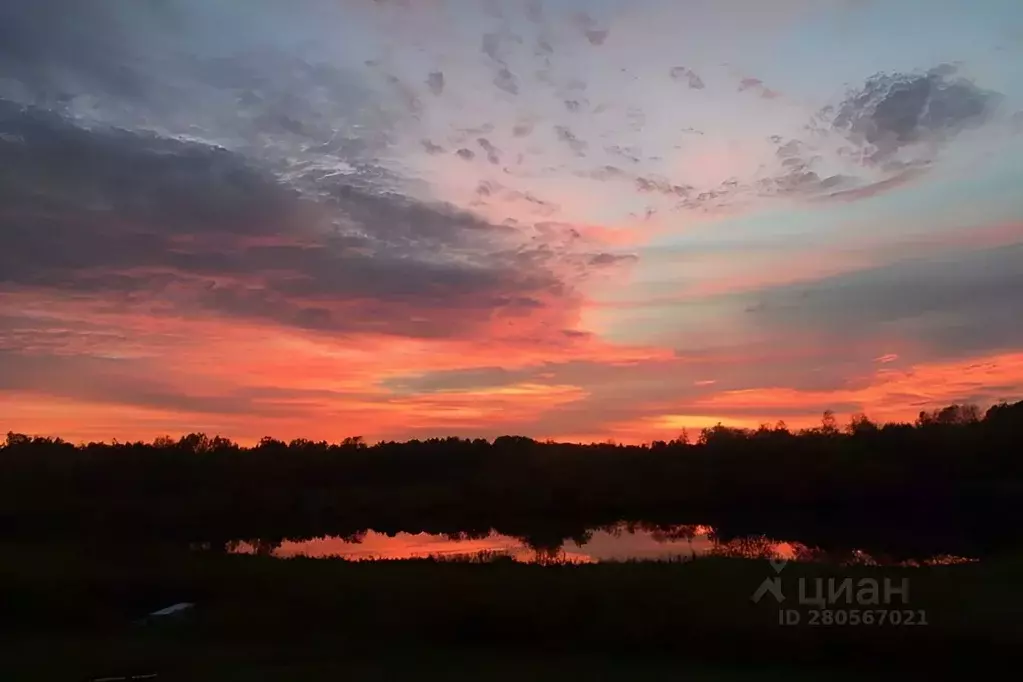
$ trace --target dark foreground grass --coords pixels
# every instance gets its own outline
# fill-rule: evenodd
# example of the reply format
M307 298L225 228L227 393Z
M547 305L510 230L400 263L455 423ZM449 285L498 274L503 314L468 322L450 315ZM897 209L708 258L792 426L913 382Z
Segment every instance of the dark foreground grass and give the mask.
M836 682L880 679L876 674L865 671L847 671L835 668L785 666L774 664L711 663L668 655L588 652L543 653L510 651L506 649L406 649L390 652L337 651L331 657L318 652L297 652L290 657L270 656L245 648L167 646L166 642L147 650L148 658L137 664L126 663L123 657L112 663L96 651L124 650L125 640L82 640L73 642L50 641L22 644L12 659L4 664L4 681L95 680L95 673L82 674L82 670L102 670L103 676L158 672L155 682L259 682L383 681L426 680L525 682L535 680L641 681L650 682L689 680L695 682L815 682L823 677ZM171 663L153 664L153 659L173 657ZM136 642L135 653L142 651Z
M108 550L10 546L0 552L1 635L0 680L88 679L93 676L155 671L167 679L547 679L543 675L604 679L711 679L818 678L820 672L913 677L961 669L975 672L1015 653L1023 642L1023 562L1009 558L984 563L916 568L837 567L818 564L790 564L780 573L788 607L800 609L804 625L779 626L777 602L769 596L756 605L749 597L774 571L766 561L706 557L692 562L538 566L502 561L475 563L420 560L352 563L345 561L191 554L149 548L115 555ZM808 625L809 609L797 603L800 577L815 591L815 580L868 578L909 584L908 604L837 605L833 608L924 610L927 626ZM143 614L178 601L195 601L195 613L185 621L152 626L133 624Z

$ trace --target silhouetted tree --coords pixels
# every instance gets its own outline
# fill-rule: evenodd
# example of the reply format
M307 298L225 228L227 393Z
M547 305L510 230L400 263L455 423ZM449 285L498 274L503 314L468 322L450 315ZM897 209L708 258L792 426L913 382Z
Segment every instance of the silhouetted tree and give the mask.
M879 429L865 414L857 413L852 416L847 430L850 435L857 436L864 436L876 434Z
M839 433L837 422L837 420L833 411L829 409L824 411L822 416L820 429L821 433L831 436Z
M355 436L333 443L298 438L288 443L266 436L254 447L242 447L226 438L197 433L145 443L80 444L9 432L0 447L0 537L160 537L219 546L238 538L292 538L355 535L370 527L384 532L470 532L485 535L493 528L512 536L538 536L542 546L622 521L657 520L662 526L687 522L764 532L787 539L818 534L847 537L854 546L884 541L900 523L914 524L913 542L926 543L946 526L963 529L959 542L987 549L1015 533L1023 505L1023 458L1018 455L1023 436L1023 404L995 404L982 415L975 406L957 405L921 414L916 424L876 424L856 414L843 432L834 427L834 415L826 413L820 427L792 434L781 424L752 431L718 425L702 431L698 443L688 445L686 436L643 446L541 442L522 436L503 436L492 441L451 437L367 445Z

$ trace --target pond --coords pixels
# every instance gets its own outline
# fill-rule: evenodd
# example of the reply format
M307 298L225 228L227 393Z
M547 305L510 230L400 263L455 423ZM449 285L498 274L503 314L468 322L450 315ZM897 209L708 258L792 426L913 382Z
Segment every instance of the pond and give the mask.
M832 561L838 563L953 563L970 559L946 555L913 561L892 561L857 550L825 551L798 543L754 536L721 540L710 526L685 526L654 530L619 524L590 530L580 537L545 542L497 533L451 534L364 531L348 537L333 536L277 541L253 540L232 542L229 550L239 553L260 553L284 558L301 556L313 558L337 557L349 560L378 560L419 558L480 559L507 557L523 562L561 562L582 563L647 560L686 560L702 556L735 556L749 558L777 558Z
M493 532L481 537L463 537L440 534L403 532L388 534L370 530L353 537L326 537L295 541L283 541L268 552L276 556L339 557L352 560L501 555L521 561L538 561L556 557L564 561L588 563L598 561L684 558L707 553L716 545L709 537L710 529L701 530L688 538L666 537L650 531L617 529L599 529L588 533L588 539L566 540L559 546L531 546L527 540ZM241 541L233 549L238 552L253 553L267 550L258 543Z

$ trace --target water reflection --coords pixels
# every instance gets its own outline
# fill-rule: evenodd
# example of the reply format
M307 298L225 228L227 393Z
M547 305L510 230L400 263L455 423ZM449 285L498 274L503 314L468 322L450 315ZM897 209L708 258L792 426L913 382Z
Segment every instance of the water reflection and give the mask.
M270 555L284 558L299 556L317 558L336 557L351 560L380 560L384 559L481 557L486 558L506 557L517 561L536 563L583 563L640 560L685 560L708 555L785 558L793 558L800 554L807 555L808 550L797 543L776 541L761 537L743 538L721 541L711 527L696 525L653 527L624 523L590 530L576 537L564 538L529 536L516 537L495 532L446 534L365 531L345 537L334 536L277 542L262 540L237 541L228 548L233 552Z
M228 543L227 551L282 557L339 558L358 561L421 558L484 561L503 559L542 564L656 560L661 561L688 560L703 556L720 556L757 559L780 558L848 565L925 565L959 563L973 559L947 554L928 558L908 560L855 549L822 549L791 541L782 541L759 535L723 538L712 527L701 525L656 525L640 523L620 523L587 530L567 538L544 532L515 536L488 530L449 533L360 531L349 535L285 540L249 539Z

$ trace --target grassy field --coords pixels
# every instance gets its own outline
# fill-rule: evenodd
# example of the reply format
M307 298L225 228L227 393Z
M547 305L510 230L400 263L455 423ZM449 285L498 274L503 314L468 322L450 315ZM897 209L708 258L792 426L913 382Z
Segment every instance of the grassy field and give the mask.
M677 679L682 672L692 679L758 679L848 672L850 679L887 672L902 679L1007 658L1023 641L1019 617L1023 610L1023 561L1009 557L983 563L915 568L843 567L792 562L781 572L788 607L800 609L805 622L797 627L778 625L778 603L770 596L755 605L749 598L765 578L776 574L766 561L714 557L682 563L638 563L538 566L499 560L484 563L422 560L367 562L198 554L149 548L120 552L20 545L0 549L0 587L2 598L0 661L2 680L85 679L94 676L157 671L160 679L414 679L425 676L449 679L542 679L566 675L605 679ZM797 582L846 578L909 581L908 603L856 608L925 610L927 626L807 625L808 607L798 605ZM195 601L194 614L184 621L151 626L134 624L141 615L178 601Z
M83 670L102 671L102 675L125 675L158 672L156 682L176 681L199 682L312 682L350 680L392 682L404 680L489 680L515 682L526 680L555 680L676 681L680 679L712 682L780 681L795 682L819 680L824 672L835 682L884 679L871 671L845 671L834 668L693 661L677 656L586 653L517 653L502 649L408 649L386 655L345 651L329 656L301 654L302 658L259 655L248 649L173 648L165 646L151 649L150 656L177 657L174 662L157 665L144 661L139 664L111 663L95 652L109 646L123 651L125 641L84 639L73 644L49 641L19 646L17 654L4 667L5 681L94 680L95 673L82 674Z

